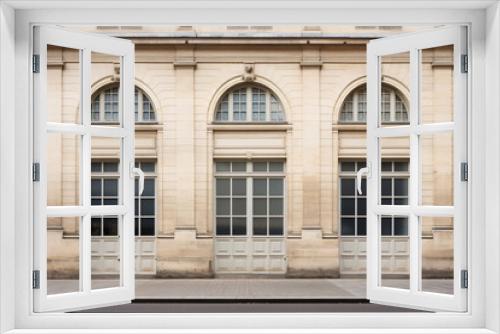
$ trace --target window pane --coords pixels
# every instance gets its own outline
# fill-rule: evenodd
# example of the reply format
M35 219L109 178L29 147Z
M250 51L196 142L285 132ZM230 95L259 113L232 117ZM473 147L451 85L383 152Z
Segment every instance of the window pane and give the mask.
M246 101L247 97L246 96L246 88L242 88L233 92L233 120L236 121L245 121L246 119L247 102Z
M283 109L283 108L280 102L275 96L271 95L271 121L280 122L285 120Z
M230 235L230 220L229 218L225 218L217 217L216 220L216 234L219 235Z
M220 178L216 179L216 195L221 196L229 196L230 194L230 180L228 179L218 179Z
M232 235L246 235L246 218L238 217L234 217L236 218L232 218L232 231L233 231Z
M404 179L396 178L394 180L394 195L399 196L408 196L408 179Z
M408 162L394 162L394 169L396 172L403 171L407 171L409 170L409 166Z
M216 113L216 121L227 121L228 119L228 95L227 95L223 97Z
M394 205L408 205L408 198L394 198Z
M217 162L216 165L216 171L219 172L225 172L230 171L230 162Z
M225 199L218 198L216 201L216 214L219 215L229 215L230 213L230 201L231 200L223 198Z
M112 199L106 198L104 199L103 200L103 205L118 205L118 199L116 198Z
M117 196L118 194L118 180L114 179L106 179L104 180L103 181L104 185L103 189L105 190L103 192L104 196Z
M265 179L253 179L253 195L258 196L263 196L267 195L267 180Z
M267 219L265 218L254 218L253 221L253 235L267 235Z
M235 172L246 172L246 162L232 162L232 171Z
M266 172L267 170L267 162L253 162L253 171L258 172Z
M151 236L155 235L155 230L154 226L155 220L154 218L141 218L141 235L144 236Z
M91 182L91 196L101 196L101 179L92 179Z
M252 120L255 121L265 121L266 119L266 93L264 90L256 88L252 88Z
M271 198L269 201L270 211L270 215L283 215L283 199L279 198Z
M407 236L408 234L408 218L406 217L395 217L394 220L394 235L399 236Z
M136 218L134 220L134 235L137 236L139 235L139 220L140 219Z
M358 218L357 221L357 235L360 236L366 236L366 218Z
M141 162L140 164L140 168L141 168L143 172L155 172L155 163L153 162Z
M282 162L270 162L269 165L269 171L272 172L282 172L284 169L284 163Z
M353 218L342 218L341 221L341 234L345 236L354 235L355 235L355 219Z
M155 179L146 178L144 181L144 190L141 196L154 196L155 194Z
M381 170L385 172L391 172L392 170L392 162L385 162L383 161L381 165Z
M355 179L353 178L342 178L341 181L341 195L346 196L354 196L355 194Z
M351 198L345 198L341 199L341 214L344 215L354 215L355 213L355 199Z
M235 196L245 196L246 194L246 179L242 178L244 179L233 179L232 182L232 195Z
M102 164L99 162L92 162L91 165L91 172L101 172L101 170Z
M283 235L283 218L270 218L269 221L269 235Z
M253 200L253 214L256 215L267 215L267 199L255 198Z
M232 214L235 215L246 215L246 199L240 198L234 198L232 201Z
M91 235L94 236L100 236L101 234L101 218L96 217L92 217L91 220Z
M151 215L151 216L155 214L155 200L153 199L141 199L141 215Z
M392 218L390 217L382 217L381 226L381 234L384 236L392 236Z
M366 199L364 198L358 198L357 201L357 214L360 215L366 215Z
M388 178L383 178L381 181L381 188L382 196L392 196L392 179Z
M103 162L103 171L106 172L117 172L118 170L118 163Z
M103 220L103 235L106 236L117 236L118 234L118 218L116 217L104 217Z
M269 195L274 196L282 196L283 194L283 179L269 179Z
M355 162L342 162L341 165L341 170L344 171L355 171Z
M102 205L102 203L101 199L93 199L95 198L91 199L91 205Z

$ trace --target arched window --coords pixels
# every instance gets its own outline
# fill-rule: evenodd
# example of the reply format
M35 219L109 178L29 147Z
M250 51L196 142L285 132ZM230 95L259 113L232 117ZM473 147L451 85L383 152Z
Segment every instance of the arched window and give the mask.
M247 85L249 86L239 86L232 89L223 95L216 108L215 119L216 122L285 122L283 106L279 100L269 89L259 86Z
M119 122L119 94L118 96L119 86L108 86L98 91L92 98L91 111L91 120L96 123L107 122L113 123L115 122ZM156 114L151 100L140 88L136 87L135 90L135 122L152 122L156 121Z
M383 123L406 123L409 121L408 114L407 102L400 92L388 85L382 85L381 104L381 113L380 118ZM367 107L367 102L366 85L362 85L351 92L344 101L340 112L339 123L366 123Z

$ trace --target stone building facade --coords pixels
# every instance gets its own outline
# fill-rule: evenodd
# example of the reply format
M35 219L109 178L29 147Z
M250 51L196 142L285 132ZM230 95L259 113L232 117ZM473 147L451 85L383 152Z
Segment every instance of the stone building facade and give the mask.
M160 277L210 277L234 274L274 274L289 277L343 277L364 275L366 268L366 197L355 192L354 173L364 165L366 154L366 48L369 38L335 37L289 37L285 35L269 37L130 37L136 45L136 162L146 171L146 195L136 198L136 271L138 275ZM425 84L422 95L422 119L447 120L452 118L452 53L445 47L422 53L421 69ZM71 204L79 199L79 138L59 134L49 139L49 205ZM78 76L78 54L74 50L51 48L49 52L49 84L50 118L68 123L79 115L78 88L75 83ZM422 201L447 206L452 200L452 138L445 135L424 138L422 188ZM49 278L76 277L78 272L78 222L69 218L50 218L48 232ZM450 277L453 268L452 221L430 217L422 221L423 269L424 277ZM410 92L408 58L401 55L385 59L382 78L387 124L402 125L408 122ZM95 123L113 124L119 68L112 57L96 54L92 57L92 118ZM408 138L393 138L382 143L383 171L386 175L382 197L391 204L408 204ZM116 169L119 147L113 140L95 138L92 142L92 202L96 205L117 201ZM381 227L384 232L383 271L394 276L405 276L408 272L408 228L404 217L385 217ZM92 268L94 274L111 275L118 269L117 229L114 217L95 217L93 221Z

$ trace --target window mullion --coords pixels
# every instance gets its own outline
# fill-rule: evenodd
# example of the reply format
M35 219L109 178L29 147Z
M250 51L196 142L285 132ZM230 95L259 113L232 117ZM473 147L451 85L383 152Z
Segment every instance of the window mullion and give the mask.
M390 121L392 122L396 121L395 111L396 109L396 103L395 92L392 88L390 91Z
M228 120L229 122L233 122L233 111L234 113L233 104L233 92L229 92L228 95Z
M357 91L353 93L352 105L353 119L352 117L353 122L357 122L358 120L358 91ZM357 166L357 163L356 164Z
M268 89L266 92L266 101L265 108L266 112L265 119L267 122L271 121L271 95Z
M142 122L144 120L143 115L144 112L143 107L143 96L142 91L138 90L138 108L137 112L138 112L137 120L138 122Z
M252 97L253 99L252 92L252 87L248 86L250 87L247 87L246 101L246 118L247 122L251 122L253 119L253 110Z

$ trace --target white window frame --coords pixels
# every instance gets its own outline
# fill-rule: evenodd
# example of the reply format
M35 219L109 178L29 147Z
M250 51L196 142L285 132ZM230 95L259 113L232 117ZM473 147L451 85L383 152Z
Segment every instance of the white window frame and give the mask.
M263 3L241 1L230 4L216 1L204 5L210 8L199 8L189 1L184 4L151 1L147 2L131 1L121 5L129 8L116 8L118 3L104 0L99 2L75 1L61 9L62 4L51 1L24 1L8 0L0 4L0 105L0 155L0 180L11 187L0 187L0 270L0 331L16 330L11 333L42 333L53 332L76 333L113 333L127 327L129 333L144 333L156 327L166 333L179 332L175 328L191 328L191 332L232 332L247 333L254 332L281 333L288 328L295 333L352 333L355 328L361 333L500 333L500 275L498 268L500 261L500 228L497 223L500 219L500 186L498 147L500 143L499 125L500 118L496 110L500 109L500 12L499 5L493 1L444 1L422 2L414 0L393 2L371 1L368 7L366 1L295 2L285 10L277 0ZM469 311L465 314L447 313L425 314L343 314L339 313L259 314L39 314L32 314L31 259L32 245L30 227L32 212L28 198L31 191L30 157L32 132L30 111L31 27L32 23L61 24L139 24L227 23L228 18L235 22L253 24L273 22L307 24L311 21L334 24L441 24L467 23L471 25L469 67L471 71L471 88L468 92L471 110L468 123L470 138L468 146L472 156L470 161L469 216L474 222L469 240L469 253L474 269L469 282ZM206 15L211 9L214 15ZM142 8L139 16L137 8Z
M263 86L248 84L250 85L240 85L232 88L224 93L217 105L214 117L214 123L223 123L221 124L230 123L236 124L243 123L286 123L284 108L282 103L278 97L268 88ZM253 120L253 88L264 91L265 95L265 120ZM246 107L244 120L234 120L233 99L233 92L245 89ZM282 120L272 120L272 102L271 95L275 98L281 106ZM228 120L218 120L217 117L222 101L227 97L228 109L227 108L228 116Z

